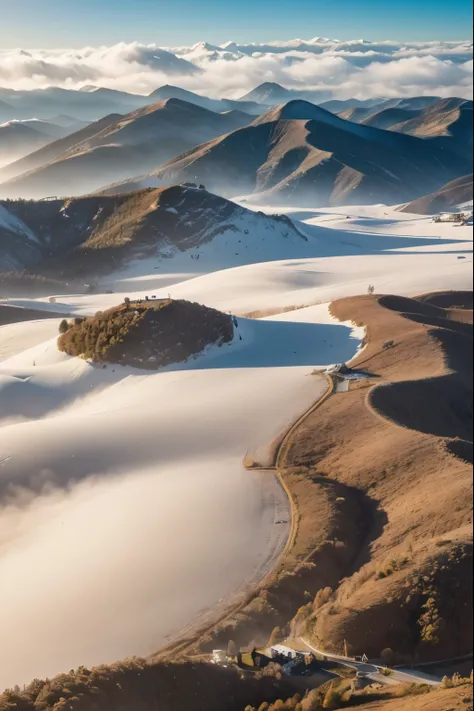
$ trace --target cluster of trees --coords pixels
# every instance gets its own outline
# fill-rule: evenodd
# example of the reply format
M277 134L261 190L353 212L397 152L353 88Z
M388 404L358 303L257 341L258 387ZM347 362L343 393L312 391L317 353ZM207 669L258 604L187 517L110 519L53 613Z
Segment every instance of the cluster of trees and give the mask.
M64 320L60 323L59 330L58 349L72 356L81 356L99 362L105 360L109 350L112 346L123 343L132 328L138 325L148 310L139 306L133 306L129 303L105 312L98 312L94 317L86 318L76 318L71 324Z
M97 363L114 363L151 370L174 363L184 362L203 351L208 345L230 342L234 336L234 325L231 317L216 310L191 302L167 299L159 300L131 301L128 297L123 304L104 312L97 312L94 317L77 318L71 323L64 319L59 327L58 349L72 356L80 356Z
M288 686L272 678L244 678L234 669L226 669L210 664L185 662L181 663L161 662L152 663L141 659L132 659L111 665L105 665L90 669L82 667L49 680L35 680L23 689L18 688L6 690L0 697L0 711L192 711L242 711L247 703L258 704L262 698L275 699L288 692Z

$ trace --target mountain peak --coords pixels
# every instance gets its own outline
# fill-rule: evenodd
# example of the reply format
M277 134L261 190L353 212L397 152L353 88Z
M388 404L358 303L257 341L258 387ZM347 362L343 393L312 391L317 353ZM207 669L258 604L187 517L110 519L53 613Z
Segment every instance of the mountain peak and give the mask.
M212 52L217 51L222 51L222 47L215 45L202 41L197 43L191 47L191 51L201 50L206 51Z
M327 123L341 122L342 121L326 110L307 101L296 99L272 109L257 119L253 125L259 125L265 123L289 120L297 121L299 120L303 121L316 120L323 121Z

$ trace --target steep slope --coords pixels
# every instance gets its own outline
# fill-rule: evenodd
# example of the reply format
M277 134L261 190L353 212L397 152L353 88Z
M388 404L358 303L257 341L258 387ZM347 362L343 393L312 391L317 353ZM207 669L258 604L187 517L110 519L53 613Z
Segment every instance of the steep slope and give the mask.
M0 186L0 195L4 197L16 197L41 198L51 195L77 195L93 191L113 180L123 180L141 171L148 170L195 145L233 130L249 122L252 118L241 113L218 114L177 99L170 99L138 110L109 123L98 131L75 144L68 138L69 148L49 162Z
M460 156L446 149L435 140L428 142L418 138L358 125L340 118L308 102L295 101L266 113L247 127L200 146L172 160L153 173L145 184L152 185L189 180L201 180L212 190L226 195L259 194L255 199L270 202L319 205L370 202L405 202L470 171L473 160L468 155Z
M29 266L57 277L84 275L112 271L120 266L124 259L154 257L156 264L185 252L188 259L199 259L203 246L211 243L219 253L218 245L222 245L223 268L235 262L235 253L242 253L243 264L262 260L263 256L276 247L276 258L290 255L292 246L304 244L307 240L297 230L289 219L284 217L268 217L250 211L204 190L176 186L167 188L117 196L99 195L69 200L14 202L0 203L0 237L3 248L0 258L0 272ZM268 238L266 251L258 241Z
M459 205L472 201L474 192L473 183L473 177L472 174L455 180L443 186L436 192L413 201L404 206L401 211L411 213L427 215L447 211Z

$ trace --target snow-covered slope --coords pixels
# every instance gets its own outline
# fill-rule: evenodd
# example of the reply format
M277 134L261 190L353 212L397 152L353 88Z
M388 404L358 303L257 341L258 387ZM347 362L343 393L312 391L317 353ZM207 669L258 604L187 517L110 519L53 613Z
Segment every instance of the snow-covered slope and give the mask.
M50 274L63 277L89 277L110 272L135 260L149 260L141 269L154 268L164 272L192 271L198 262L208 271L261 261L314 255L315 245L297 230L289 218L256 213L242 206L207 192L203 187L173 186L166 188L130 194L92 196L75 200L23 201L0 204L0 236L7 248L0 256L0 268L17 268L37 262L36 270L47 269ZM36 226L34 230L26 225Z
M245 472L242 463L248 447L268 445L280 430L326 390L326 380L310 376L313 366L349 358L355 351L361 334L346 326L332 323L325 309L316 308L299 317L298 321L238 322L238 337L231 346L212 349L202 358L166 372L147 375L126 368L94 368L83 361L58 354L54 338L2 362L0 366L0 497L10 503L0 523L2 593L2 642L0 653L0 685L4 686L71 667L151 652L189 624L213 618L222 603L238 600L251 583L257 581L271 568L286 542L289 527L275 522L289 519L288 506L279 484L271 475ZM68 574L58 576L58 561L67 559ZM27 580L35 579L34 599Z
M311 303L316 305L258 320L237 319L236 337L231 345L211 348L195 361L150 374L119 367L98 368L56 351L57 320L0 326L0 546L1 609L2 641L0 648L0 686L9 686L75 666L151 652L189 626L210 620L271 568L286 542L288 513L286 498L272 475L244 472L242 462L247 450L264 447L326 389L326 381L310 374L315 367L348 360L357 350L363 331L331 320L326 302L341 296L365 292L370 284L378 291L413 295L424 291L472 288L472 232L379 206L291 211L291 218L308 240L288 238L288 253L278 261L268 261L279 254L261 241L259 262L212 271L228 264L235 248L230 232L200 246L199 261L183 253L161 263L146 258L109 278L117 293L57 296L56 301L16 299L9 304L77 314L95 313L130 297L152 294L188 298L235 313L281 311ZM253 231L235 236L250 247ZM315 249L313 256L298 251L298 246Z

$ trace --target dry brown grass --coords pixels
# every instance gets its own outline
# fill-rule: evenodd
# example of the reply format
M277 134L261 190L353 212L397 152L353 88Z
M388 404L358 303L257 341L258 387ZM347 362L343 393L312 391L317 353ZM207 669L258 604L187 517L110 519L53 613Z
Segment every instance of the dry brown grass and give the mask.
M366 296L335 302L333 312L340 319L367 325L367 347L352 364L376 374L375 386L332 395L302 423L292 440L282 474L297 506L298 526L294 544L273 579L248 606L203 640L206 646L232 638L247 644L250 638L265 640L275 625L297 635L301 621L308 622L308 598L329 587L335 591L326 604L317 606L305 632L324 648L342 652L345 639L353 651L377 657L384 648L391 647L400 655L431 659L470 652L472 645L470 602L472 594L469 566L471 554L471 472L467 462L472 453L472 443L451 437L467 434L463 414L472 386L464 366L472 350L468 312L463 308L473 296L455 294L452 302L445 293L442 300L447 307L456 306L463 314L436 306L433 294L424 302ZM429 411L416 398L419 380L424 382L423 400L433 383L443 382L443 400L428 397ZM374 390L384 390L394 387L392 407L382 397L378 413L371 405ZM451 435L447 437L422 431L434 427ZM396 346L385 350L383 344L392 339ZM285 623L300 610L291 627ZM395 406L397 421L390 417Z
M355 568L340 585L332 603L319 612L313 628L314 639L340 651L346 638L352 648L377 656L385 645L405 654L448 655L471 651L472 637L469 630L471 590L468 575L471 510L471 474L466 462L456 457L449 437L467 437L471 383L465 366L472 351L472 336L463 331L470 327L450 320L450 314L435 306L393 297L380 298L367 296L341 300L331 306L338 319L367 324L367 348L353 363L378 375L380 384L368 391L354 390L346 394L336 394L308 419L297 435L288 456L294 465L324 470L330 479L366 494L379 509L379 521L368 522L370 532ZM424 605L434 595L440 619L449 624L450 634L442 632L439 643L428 644L422 640ZM393 573L385 577L378 575L394 559ZM395 348L383 350L386 340L394 340ZM398 571L396 562L407 557L408 561ZM425 578L424 590L414 581Z

